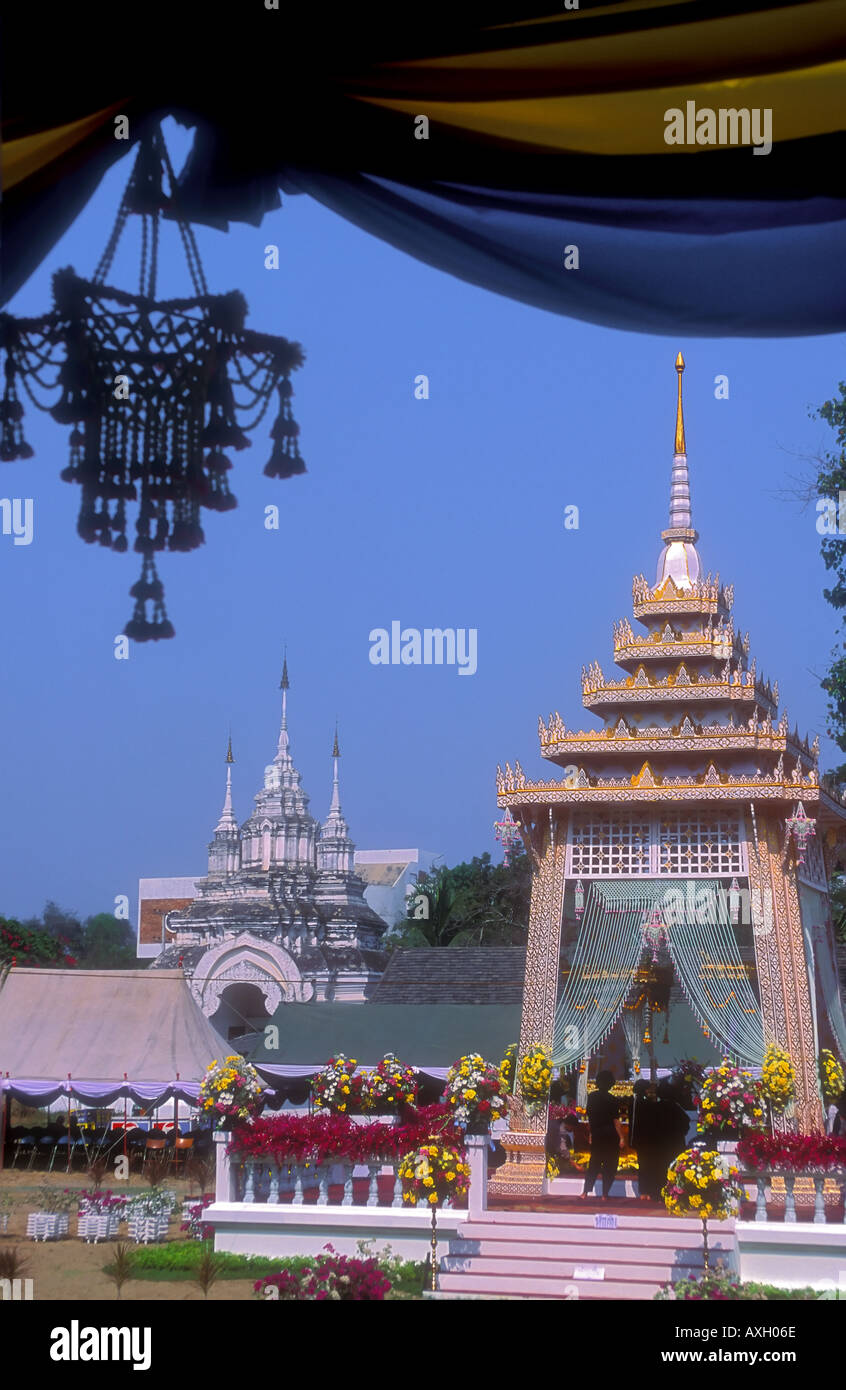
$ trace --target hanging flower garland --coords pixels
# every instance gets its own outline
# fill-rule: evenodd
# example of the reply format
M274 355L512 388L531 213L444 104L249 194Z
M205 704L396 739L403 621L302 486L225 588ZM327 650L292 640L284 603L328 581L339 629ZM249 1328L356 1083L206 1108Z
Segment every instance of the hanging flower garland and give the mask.
M781 1114L795 1096L795 1071L789 1053L771 1043L766 1049L762 1068L761 1087L762 1094L769 1102L774 1113Z
M530 1115L540 1109L548 1100L552 1071L552 1064L548 1052L541 1045L535 1045L523 1056L519 1070L519 1087L526 1111Z
M501 1078L501 1071L494 1064L486 1062L480 1054L470 1054L459 1059L449 1070L443 1099L452 1109L453 1118L458 1126L473 1133L486 1132L492 1123L501 1118L506 1112L506 1097Z
M843 1068L832 1052L828 1049L822 1049L819 1060L819 1071L821 1087L824 1099L829 1103L837 1102L846 1087L846 1076Z
M230 1055L222 1064L215 1060L209 1066L200 1086L200 1108L213 1119L218 1129L230 1128L237 1121L252 1123L264 1108L264 1091L257 1070L240 1055Z
M516 1072L517 1044L510 1044L506 1051L499 1068L501 1084L506 1095L513 1095L515 1090Z

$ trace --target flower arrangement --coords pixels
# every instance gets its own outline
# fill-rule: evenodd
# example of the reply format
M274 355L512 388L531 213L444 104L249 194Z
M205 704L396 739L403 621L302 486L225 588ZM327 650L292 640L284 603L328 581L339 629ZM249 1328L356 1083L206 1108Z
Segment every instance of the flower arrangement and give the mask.
M821 1086L824 1098L829 1104L838 1101L846 1086L846 1076L843 1068L831 1051L823 1048L819 1060L819 1069Z
M493 1122L501 1118L506 1112L506 1098L501 1077L501 1069L485 1061L480 1054L469 1054L457 1060L449 1070L443 1099L450 1108L455 1122L460 1128L474 1132L485 1132Z
M782 1113L795 1095L795 1071L789 1053L771 1043L766 1049L763 1064L761 1082L761 1093L769 1103L775 1113Z
M503 1090L506 1095L513 1095L515 1087L516 1073L517 1044L510 1044L506 1051L499 1068L501 1082Z
M724 1160L724 1156L714 1150L703 1150L695 1147L686 1150L674 1160L667 1172L667 1181L663 1191L665 1205L668 1211L677 1216L695 1216L704 1219L726 1220L735 1213L741 1193L738 1168Z
M536 1044L525 1053L519 1066L519 1083L520 1091L527 1113L531 1114L545 1104L548 1097L552 1073L551 1060L546 1050L541 1046Z
M394 1111L402 1105L413 1106L417 1096L419 1085L416 1072L399 1061L394 1053L386 1053L382 1061L363 1079L361 1096L364 1110L377 1112Z
M336 1254L331 1246L325 1246L328 1253L319 1255L314 1262L295 1272L286 1270L257 1281L253 1286L254 1294L262 1300L309 1301L382 1301L391 1288L391 1284L375 1258L362 1259Z
M712 1131L730 1135L746 1129L756 1130L762 1127L764 1112L759 1084L749 1073L736 1068L725 1060L707 1076L702 1085L698 1132Z
M470 1169L456 1149L433 1142L421 1146L403 1157L398 1168L398 1174L402 1182L404 1201L415 1207L419 1201L434 1207L442 1205L446 1201L467 1194Z
M748 1172L762 1172L779 1169L790 1172L816 1171L836 1169L846 1169L846 1138L815 1134L808 1135L788 1134L772 1137L765 1134L753 1134L742 1139L737 1145L737 1158Z
M354 1089L353 1081L358 1062L353 1058L348 1059L341 1053L329 1058L326 1066L312 1078L312 1092L316 1105L335 1114L351 1114L355 1102L360 1100L361 1077L355 1078L356 1084Z
M227 1128L236 1120L251 1122L264 1107L263 1090L257 1071L239 1055L231 1055L221 1064L215 1059L209 1066L200 1086L200 1109L215 1121L217 1128Z

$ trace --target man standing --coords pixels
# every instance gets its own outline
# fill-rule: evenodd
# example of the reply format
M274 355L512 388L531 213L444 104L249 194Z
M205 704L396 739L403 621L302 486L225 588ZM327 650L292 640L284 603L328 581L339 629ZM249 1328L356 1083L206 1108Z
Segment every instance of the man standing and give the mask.
M615 1078L611 1070L602 1070L596 1078L596 1090L588 1094L586 1107L588 1123L590 1127L590 1155L583 1193L580 1198L585 1201L591 1194L597 1177L602 1176L602 1202L608 1202L610 1191L616 1176L620 1151L624 1145L624 1135L618 1116L618 1107L615 1099L610 1093Z

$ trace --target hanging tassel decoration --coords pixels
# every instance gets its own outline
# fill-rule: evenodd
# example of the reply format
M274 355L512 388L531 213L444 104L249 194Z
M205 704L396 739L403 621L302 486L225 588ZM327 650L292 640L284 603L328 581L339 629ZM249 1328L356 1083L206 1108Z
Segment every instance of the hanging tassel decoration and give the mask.
M140 579L130 588L130 596L136 599L133 615L123 631L125 635L137 641L157 640L174 637L174 629L167 616L164 606L164 590L157 573L153 556L149 554L144 557ZM147 616L147 603L152 607L151 617Z
M265 476L283 479L303 474L307 471L305 464L300 455L298 443L299 427L293 418L290 401L294 391L287 375L278 383L280 410L271 432L274 445L270 459L264 470Z
M584 886L580 877L577 881L575 889L575 915L577 919L583 915L585 898Z

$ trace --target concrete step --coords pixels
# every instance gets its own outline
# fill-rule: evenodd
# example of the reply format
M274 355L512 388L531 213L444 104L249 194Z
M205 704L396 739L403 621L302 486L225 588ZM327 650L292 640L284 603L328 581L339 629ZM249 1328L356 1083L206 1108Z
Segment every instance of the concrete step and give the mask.
M605 1280L632 1282L654 1281L660 1284L671 1280L681 1270L688 1276L703 1266L686 1263L678 1266L670 1262L653 1261L636 1263L596 1255L592 1258L579 1257L553 1261L539 1262L529 1257L499 1257L486 1254L469 1258L447 1255L442 1262L445 1271L451 1274L474 1276L499 1276L522 1275L559 1284L561 1280L572 1281L575 1277L575 1270L586 1265L603 1269Z
M582 1243L543 1244L519 1245L515 1243L497 1241L469 1242L450 1240L446 1258L454 1262L451 1267L458 1268L460 1262L494 1259L502 1261L530 1261L542 1271L545 1266L555 1266L569 1262L592 1264L603 1264L613 1260L622 1266L652 1265L669 1268L701 1266L703 1261L702 1251L693 1247L666 1249L654 1247L610 1246Z
M439 1284L442 1291L493 1297L503 1296L558 1300L651 1300L665 1281L599 1280L575 1280L563 1278L557 1281L524 1275L464 1274L445 1273L440 1276Z
M477 1223L466 1223L459 1227L457 1236L451 1238L451 1246L461 1241L461 1248L472 1254L483 1245L486 1249L493 1242L518 1252L523 1247L542 1258L545 1252L552 1254L564 1246L577 1246L584 1249L642 1249L668 1251L702 1249L701 1232L677 1232L672 1229L646 1233L615 1230L596 1230L579 1227L540 1231L536 1228L490 1228ZM709 1245L716 1249L721 1245L728 1249L733 1243L732 1239L709 1232Z

